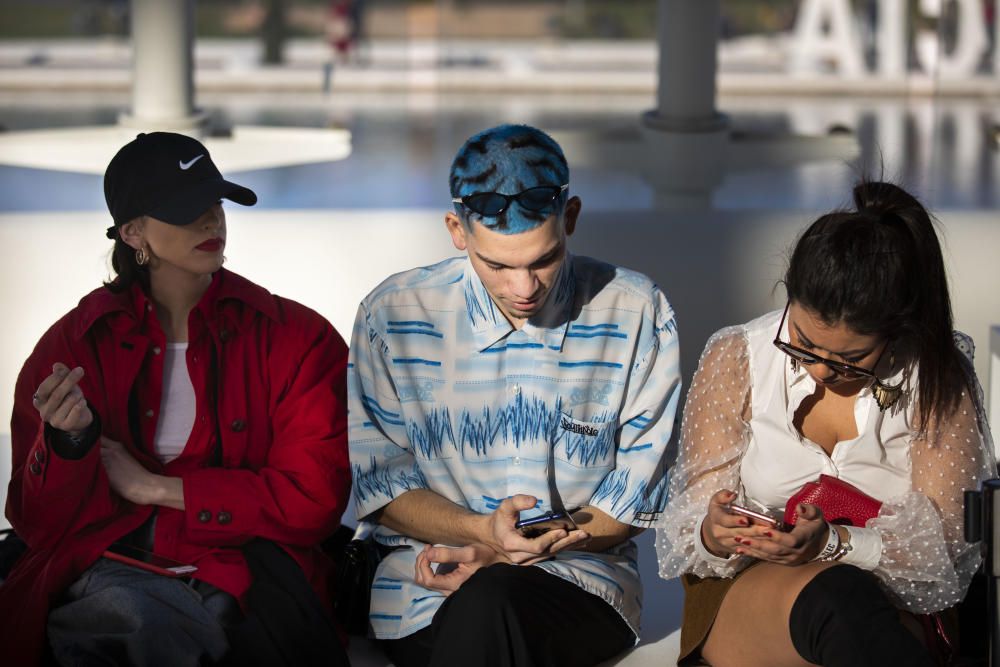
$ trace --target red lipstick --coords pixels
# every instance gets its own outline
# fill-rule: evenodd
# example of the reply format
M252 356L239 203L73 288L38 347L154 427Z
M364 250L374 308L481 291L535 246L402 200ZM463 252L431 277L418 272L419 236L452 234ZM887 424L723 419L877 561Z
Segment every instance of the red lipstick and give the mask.
M214 252L223 247L224 241L220 238L214 238L205 241L197 246L196 249L208 252Z

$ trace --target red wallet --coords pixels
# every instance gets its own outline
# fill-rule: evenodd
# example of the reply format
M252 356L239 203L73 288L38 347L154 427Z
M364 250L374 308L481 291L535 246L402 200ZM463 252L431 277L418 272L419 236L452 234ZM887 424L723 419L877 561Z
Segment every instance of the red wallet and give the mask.
M864 527L868 520L878 515L882 502L866 494L856 487L836 477L821 474L818 481L807 483L787 501L785 509L784 522L789 525L794 525L797 518L796 506L801 503L817 505L822 511L826 520L832 523L860 527Z

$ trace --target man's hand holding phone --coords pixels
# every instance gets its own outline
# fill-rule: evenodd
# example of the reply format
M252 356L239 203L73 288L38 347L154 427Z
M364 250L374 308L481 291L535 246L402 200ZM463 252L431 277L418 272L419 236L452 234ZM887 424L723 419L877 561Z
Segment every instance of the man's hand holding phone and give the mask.
M521 564L554 554L587 540L591 537L585 530L554 527L534 537L527 537L516 527L521 511L532 509L537 505L537 499L531 495L519 494L503 500L495 511L488 516L487 539L485 543L500 552L514 564Z

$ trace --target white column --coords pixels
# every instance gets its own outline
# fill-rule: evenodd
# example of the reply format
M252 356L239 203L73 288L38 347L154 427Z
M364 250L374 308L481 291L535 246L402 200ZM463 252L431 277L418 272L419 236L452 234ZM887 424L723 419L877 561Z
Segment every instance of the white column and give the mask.
M906 56L907 52L908 4L907 0L879 0L878 6L877 49L878 72L881 76L892 79L905 77L907 68Z
M131 20L133 57L132 112L121 117L121 124L132 127L154 130L189 130L201 125L204 115L195 113L193 99L194 0L131 0Z
M716 126L720 121L715 107L716 99L717 48L720 17L719 0L658 0L658 40L659 52L657 109L646 121L675 129L696 129Z
M728 120L716 110L716 82L718 37L720 18L720 0L658 0L659 77L657 107L643 115L641 126L645 153L643 174L656 190L656 206L668 208L696 208L710 205L711 191L721 182L725 167L728 138Z

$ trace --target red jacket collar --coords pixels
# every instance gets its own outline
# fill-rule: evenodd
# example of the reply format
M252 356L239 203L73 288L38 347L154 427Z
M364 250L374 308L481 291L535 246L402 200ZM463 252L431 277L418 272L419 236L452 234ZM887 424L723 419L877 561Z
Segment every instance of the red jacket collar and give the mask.
M281 314L274 296L265 289L238 275L223 268L214 274L212 283L196 306L204 315L208 316L225 307L227 301L239 301L273 320L281 321ZM144 310L150 307L152 302L137 282L127 291L115 293L102 286L80 300L74 333L77 338L82 338L97 321L112 314L121 313L128 314L134 324L142 320ZM232 320L239 328L239 317Z

